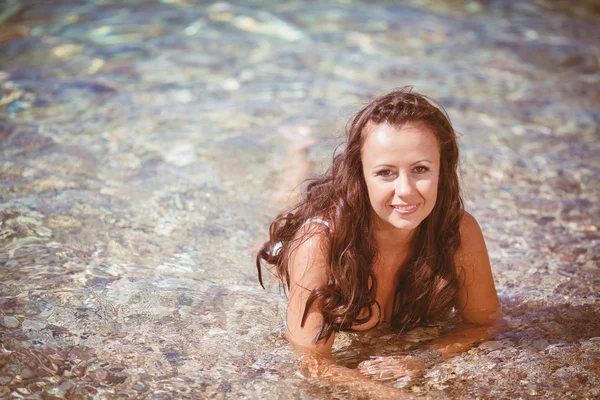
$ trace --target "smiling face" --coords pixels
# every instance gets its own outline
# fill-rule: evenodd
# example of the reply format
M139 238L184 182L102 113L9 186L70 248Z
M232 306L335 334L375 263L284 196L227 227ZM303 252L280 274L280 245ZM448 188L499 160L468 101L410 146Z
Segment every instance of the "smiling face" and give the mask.
M368 123L364 130L365 137L361 152L363 171L371 205L373 226L379 229L396 229L409 233L419 225L432 211L436 202L440 167L440 151L436 136L425 124L417 122L409 122L399 127L384 123L380 124Z

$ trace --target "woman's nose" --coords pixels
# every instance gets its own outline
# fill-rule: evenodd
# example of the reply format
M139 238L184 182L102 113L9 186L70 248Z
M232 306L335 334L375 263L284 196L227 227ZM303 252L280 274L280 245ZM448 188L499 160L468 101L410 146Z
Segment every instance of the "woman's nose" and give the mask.
M395 194L399 197L403 197L412 194L414 190L414 183L407 174L400 174L395 181Z

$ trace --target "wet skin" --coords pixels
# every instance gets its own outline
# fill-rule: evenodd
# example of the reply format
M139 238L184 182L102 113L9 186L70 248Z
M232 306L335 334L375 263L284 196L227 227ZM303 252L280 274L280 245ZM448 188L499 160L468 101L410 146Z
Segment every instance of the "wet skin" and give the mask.
M436 202L440 163L440 152L436 137L427 126L421 123L408 123L398 128L388 124L368 124L365 130L366 137L361 152L361 159L363 166L363 175L366 183L373 212L373 223L379 233L397 241L404 241L410 234L431 212Z
M408 124L398 127L383 124L368 126L361 156L371 204L375 239L379 255L374 266L378 282L393 282L399 271L399 266L408 253L408 242L413 231L429 215L436 202L440 159L439 147L432 131L422 124ZM476 220L465 211L460 225L461 247L454 257L462 283L458 297L458 308L466 325L447 336L435 340L431 344L445 359L469 348L472 344L491 337L500 328L501 314L487 251L481 230ZM300 328L300 322L306 300L312 289L326 282L326 263L327 245L324 226L312 227L307 226L302 230L311 229L315 232L311 238L305 241L292 253L290 266L291 280L287 319L289 339L298 351L331 360L331 350L334 340L334 335L325 343L313 344L313 338L321 326L322 318L317 304L310 308L305 326ZM400 375L413 374L420 369L413 360L391 359L386 362L377 361L362 363L359 370L378 379L389 379L389 369L396 370ZM391 316L391 301L395 289L393 285L380 284L378 288L377 299L382 308L381 321L388 321ZM382 376L379 372L387 368L388 372ZM346 373L336 373L340 377Z

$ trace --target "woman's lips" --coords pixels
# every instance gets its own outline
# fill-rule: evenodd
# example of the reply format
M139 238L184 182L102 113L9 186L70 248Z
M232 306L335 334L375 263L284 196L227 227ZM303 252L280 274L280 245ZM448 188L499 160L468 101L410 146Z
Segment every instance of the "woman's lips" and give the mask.
M392 205L394 212L404 215L412 214L413 213L418 209L419 205L420 204L412 204L410 205Z

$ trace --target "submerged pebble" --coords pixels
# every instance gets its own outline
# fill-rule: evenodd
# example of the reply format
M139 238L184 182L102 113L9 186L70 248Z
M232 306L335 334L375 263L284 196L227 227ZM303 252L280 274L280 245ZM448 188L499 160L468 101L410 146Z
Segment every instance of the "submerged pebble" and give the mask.
M17 328L19 325L19 321L16 317L12 316L6 316L1 319L0 318L0 322L4 327L9 328Z
M17 100L10 102L6 107L5 112L7 116L11 117L15 117L22 111L26 110L29 106L29 104L25 102Z
M399 334L384 326L365 333L340 332L334 348L337 362L352 368L371 358L413 357L426 367L422 375L385 383L425 398L598 398L600 353L600 273L598 269L598 112L598 16L593 1L563 2L519 1L476 2L410 1L403 4L357 2L216 2L203 6L180 0L156 2L90 2L66 6L14 1L1 14L0 123L0 398L287 398L352 398L352 394L305 379L285 338L285 299L276 283L267 279L267 291L259 289L252 260L257 246L266 238L268 221L281 209L279 205L294 202L289 193L308 175L329 164L347 116L373 96L402 85L413 85L445 105L460 135L465 205L483 227L508 330L447 361L426 345L461 322L456 320Z

